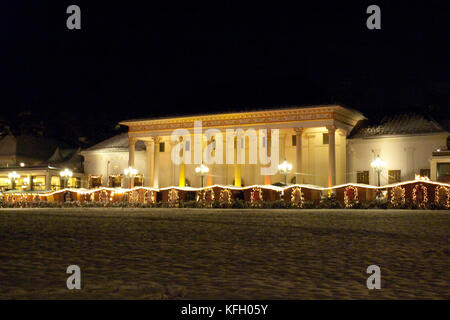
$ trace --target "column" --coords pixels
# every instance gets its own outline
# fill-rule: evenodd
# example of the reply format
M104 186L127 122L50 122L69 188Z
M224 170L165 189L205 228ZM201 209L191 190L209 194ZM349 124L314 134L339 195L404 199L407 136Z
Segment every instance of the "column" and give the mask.
M147 173L146 186L150 187L153 185L154 165L154 142L155 141L151 140L150 141L146 141L144 142L146 147L146 155Z
M154 162L153 181L153 187L155 188L159 188L159 143L161 142L161 138L159 137L154 137Z
M235 163L234 168L234 178L235 184L233 184L237 187L241 187L242 186L241 175L241 164Z
M235 148L234 153L234 185L238 187L241 187L242 185L241 172L241 164L238 163L238 158L237 154L238 150L238 145L239 143L239 148L241 147L240 142L237 140L240 138L235 138L235 142L234 147Z
M135 161L135 145L137 140L134 138L129 138L129 166L133 167L134 169Z
M296 183L299 184L303 183L303 179L302 174L303 173L302 168L302 134L304 130L303 128L295 128L294 130L296 133Z
M183 161L179 166L179 185L180 187L184 187L186 186L185 175L185 164Z
M335 140L335 135L336 127L334 126L327 126L329 137L329 160L328 181L328 186L331 187L336 185L336 161Z
M271 132L269 128L267 131L266 143L267 149L267 153L270 158L271 156ZM271 183L271 176L269 175L264 175L264 185L270 185Z

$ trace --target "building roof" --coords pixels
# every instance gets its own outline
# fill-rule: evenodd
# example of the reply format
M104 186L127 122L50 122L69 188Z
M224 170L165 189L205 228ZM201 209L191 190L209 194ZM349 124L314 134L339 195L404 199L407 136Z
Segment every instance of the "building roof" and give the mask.
M138 122L171 120L196 119L212 117L217 117L230 116L237 115L235 116L243 115L251 113L261 113L293 110L300 111L304 109L319 109L330 108L342 110L347 110L355 114L360 118L366 118L359 111L349 107L340 105L332 104L325 104L321 105L289 105L279 106L267 108L255 108L257 107L249 108L237 108L239 109L234 108L229 111L223 111L219 112L212 110L209 112L198 114L190 114L188 111L185 115L176 114L169 116L162 116L151 118L130 119L119 122L119 124L126 125Z
M103 152L114 151L128 150L129 146L128 133L121 133L123 134L116 135L93 146L84 150L84 152L105 151ZM145 145L143 141L137 141L136 146L136 150L145 150Z
M408 113L404 114L401 114L385 117L377 123L371 123L367 120L363 120L359 121L350 134L348 138L366 138L382 136L397 135L405 135L420 134L437 133L441 132L443 133L447 132L442 125L427 116L415 113Z

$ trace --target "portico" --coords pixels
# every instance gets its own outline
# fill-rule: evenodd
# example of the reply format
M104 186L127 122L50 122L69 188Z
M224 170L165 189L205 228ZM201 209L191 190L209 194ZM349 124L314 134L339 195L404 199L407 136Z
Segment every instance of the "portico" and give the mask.
M214 154L220 146L221 142L214 139L211 131L222 133L224 138L222 160L207 164L210 169L206 180L207 184L235 185L272 184L283 180L278 173L261 175L261 169L270 165L262 162L261 146L267 147L267 157L277 157L270 152L274 138L271 130L279 129L277 137L279 147L278 164L285 160L293 164L294 171L288 176L288 181L328 186L346 182L346 137L358 121L365 118L361 113L338 105L326 105L328 106L298 107L261 111L156 119L127 120L119 123L129 127L128 137L129 141L128 165L135 168L136 146L137 141L143 141L145 145L145 166L137 169L143 174L145 185L157 188L174 185L185 186L183 185L200 186L200 178L195 172L195 167L205 161L204 155L205 149ZM184 160L179 165L172 162L171 152L180 152ZM186 130L179 142L172 139L175 130ZM244 135L226 136L226 130L243 130ZM255 145L258 145L256 152L258 156L256 163L250 159ZM236 160L231 164L225 160L229 154L233 154ZM232 150L225 148L229 139L233 139ZM255 129L256 135L246 134L251 129ZM201 133L194 126L201 122ZM237 155L246 152L239 162ZM203 151L199 157L195 149ZM267 135L263 134L261 130L267 130ZM255 138L262 143L256 143Z

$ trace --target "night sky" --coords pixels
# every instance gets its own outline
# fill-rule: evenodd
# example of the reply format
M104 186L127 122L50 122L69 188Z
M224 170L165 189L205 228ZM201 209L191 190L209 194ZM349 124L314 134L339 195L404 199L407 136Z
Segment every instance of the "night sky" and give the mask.
M300 1L244 4L240 1L230 2L211 1L205 2L181 1L177 2L125 1L115 5L109 2L71 0L67 1L4 1L0 2L0 118L23 130L42 125L45 134L76 143L79 136L87 136L90 144L117 133L116 123L121 120L143 117L147 118L176 115L249 110L281 106L338 103L358 110L374 121L387 114L410 111L426 112L439 119L448 118L450 95L450 1L316 1L308 5ZM66 7L75 3L81 7L82 30L66 29ZM374 3L381 7L381 30L368 30L366 26L366 7Z

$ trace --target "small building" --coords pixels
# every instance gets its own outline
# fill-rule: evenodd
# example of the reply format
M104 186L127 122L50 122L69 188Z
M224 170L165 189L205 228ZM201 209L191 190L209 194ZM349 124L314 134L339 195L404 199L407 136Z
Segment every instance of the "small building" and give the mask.
M3 191L12 189L26 191L34 191L57 190L61 189L65 185L69 187L76 188L82 187L84 181L83 166L83 160L80 154L80 150L75 149L53 139L49 139L44 137L25 135L16 137L11 134L4 136L0 141L0 190ZM62 178L60 172L66 169L72 171L72 177Z
M448 180L450 158L445 156L449 132L435 120L419 114L412 113L386 117L378 123L370 124L366 120L359 123L350 134L348 138L347 159L348 182L364 183L373 185L377 184L377 177L370 163L377 155L387 163L387 168L380 175L380 184L385 185L415 179L415 175L425 176L434 181L449 182L445 177L446 170Z

